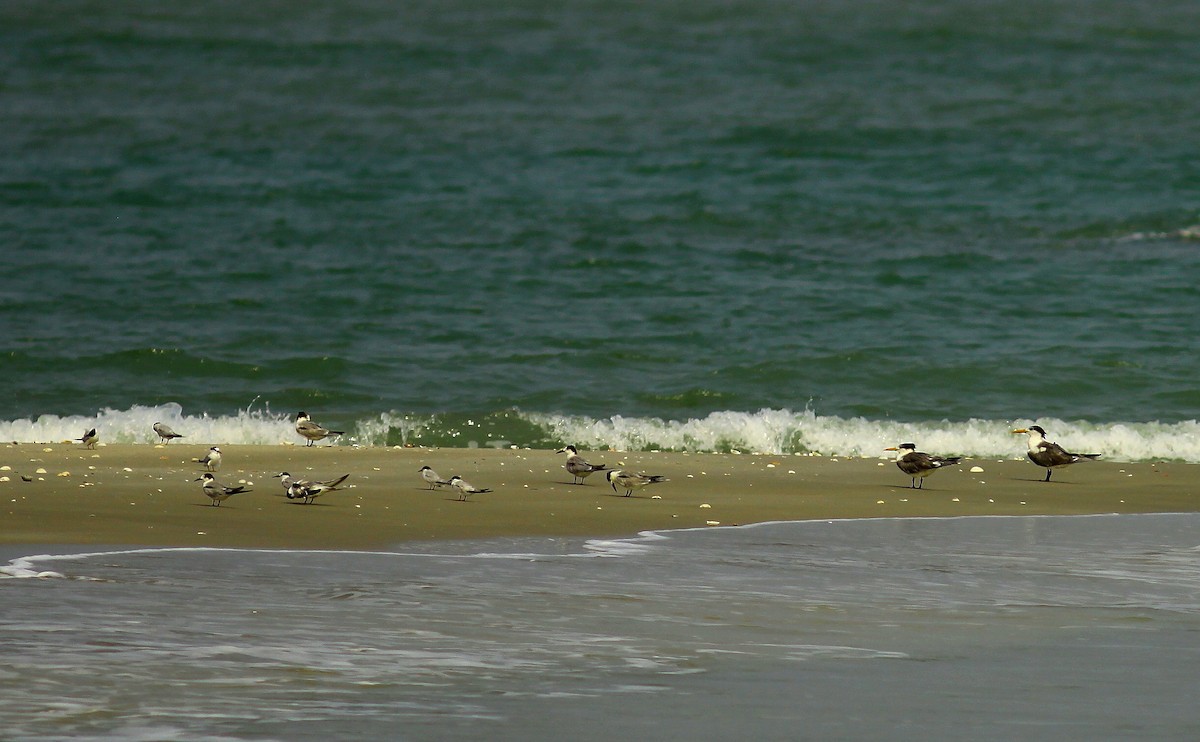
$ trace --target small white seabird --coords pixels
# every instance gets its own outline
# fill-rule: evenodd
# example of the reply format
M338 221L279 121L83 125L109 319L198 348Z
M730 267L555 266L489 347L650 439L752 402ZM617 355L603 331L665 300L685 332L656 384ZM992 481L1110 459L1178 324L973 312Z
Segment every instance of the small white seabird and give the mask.
M633 490L653 484L669 481L663 475L650 475L642 473L626 472L622 470L608 470L605 476L616 493L618 486L625 490L625 497L631 496Z
M429 490L439 489L445 486L449 486L450 482L441 478L436 471L427 465L418 470L422 479L428 486Z
M453 475L449 481L448 484L456 489L459 493L458 500L465 501L471 494L479 494L492 492L492 490L487 488L478 488L465 481L459 475Z
M1046 468L1046 476L1044 481L1050 481L1051 475L1054 468L1062 467L1084 460L1095 460L1102 454L1079 454L1069 452L1056 443L1048 441L1044 429L1037 425L1033 425L1026 428L1012 430L1012 434L1028 434L1028 443L1027 458L1037 465Z
M199 478L194 481L203 481L202 487L204 494L210 498L212 506L220 506L221 502L231 496L238 493L248 492L245 486L231 487L224 486L217 482L211 473L206 472Z
M98 436L96 428L91 428L82 436L76 440L81 442L89 449L95 449L98 443Z
M222 456L220 450L217 446L212 446L204 457L193 460L204 466L207 471L211 472L216 471L220 468Z
M306 446L312 446L314 442L335 435L339 436L344 434L344 431L337 431L328 429L312 421L308 414L303 411L299 411L295 419L295 430L308 441Z
M183 435L176 433L173 429L161 422L157 422L153 425L153 429L160 439L160 442L165 443L169 443L172 439L185 437Z
M926 453L917 451L914 443L903 443L898 446L886 448L887 451L898 451L894 461L899 469L910 476L912 480L911 489L923 489L924 478L940 468L960 463L962 457L948 457L932 456Z
M598 471L607 470L606 464L590 464L579 455L577 449L572 445L567 445L555 453L566 453L567 457L564 463L564 469L573 476L575 485L584 483L585 478Z

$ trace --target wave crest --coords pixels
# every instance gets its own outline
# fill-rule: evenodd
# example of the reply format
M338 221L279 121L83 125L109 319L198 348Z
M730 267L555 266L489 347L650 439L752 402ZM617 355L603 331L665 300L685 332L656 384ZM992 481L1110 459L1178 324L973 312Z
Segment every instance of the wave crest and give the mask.
M724 410L684 420L616 415L604 418L505 409L487 412L422 414L391 411L356 420L345 428L348 434L333 442L338 445L389 446L406 445L455 448L506 447L554 448L568 443L594 450L759 453L780 455L881 456L885 447L908 441L931 453L982 458L1023 458L1025 438L1010 434L1011 429L1037 423L1047 430L1051 439L1078 453L1101 453L1106 460L1129 461L1167 460L1200 463L1200 423L1066 421L1054 418L1001 420L982 419L909 422L818 415L811 410L764 409L754 412ZM291 414L273 414L269 408L246 409L230 416L185 415L180 405L172 403L156 406L135 406L125 411L106 409L92 417L46 415L33 420L0 421L0 440L27 442L55 442L77 438L90 427L98 427L102 443L154 443L153 422L163 421L187 437L178 443L272 445L303 442L294 431Z

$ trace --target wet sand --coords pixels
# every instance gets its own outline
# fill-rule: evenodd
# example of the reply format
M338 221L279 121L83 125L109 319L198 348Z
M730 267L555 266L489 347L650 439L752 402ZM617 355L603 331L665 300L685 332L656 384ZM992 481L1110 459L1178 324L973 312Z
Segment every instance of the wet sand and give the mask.
M787 520L893 517L1176 512L1200 510L1200 466L1191 464L1088 462L1055 471L1051 483L1042 482L1045 471L1024 460L967 460L927 478L923 490L911 490L908 479L890 460L781 455L581 452L590 462L666 476L670 481L643 489L628 498L613 492L601 472L576 485L562 467L563 457L545 450L381 448L359 449L342 446L226 446L217 479L228 486L247 483L251 490L213 507L196 480L204 471L196 462L207 447L175 443L167 445L107 445L91 451L76 443L0 445L0 492L0 544L121 545L367 549L416 540L538 536L626 536L642 531ZM276 475L283 470L301 478L324 479L348 473L347 489L326 494L309 506L286 498ZM426 464L446 478L458 474L477 486L495 490L460 502L452 490L429 490L417 473Z

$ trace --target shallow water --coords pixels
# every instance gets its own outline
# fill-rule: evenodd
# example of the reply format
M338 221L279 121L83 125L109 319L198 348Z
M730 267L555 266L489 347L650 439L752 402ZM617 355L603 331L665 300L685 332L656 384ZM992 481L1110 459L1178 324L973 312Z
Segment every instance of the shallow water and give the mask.
M1194 739L1200 724L1191 696L1200 622L1197 514L1129 516L989 518L785 523L644 535L639 539L579 541L540 539L440 544L376 553L218 550L116 550L86 555L14 559L5 571L2 634L6 657L0 723L12 739L325 739L336 737L427 739L550 739L569 729L582 740L651 735L659 738L866 739L992 738L999 739Z

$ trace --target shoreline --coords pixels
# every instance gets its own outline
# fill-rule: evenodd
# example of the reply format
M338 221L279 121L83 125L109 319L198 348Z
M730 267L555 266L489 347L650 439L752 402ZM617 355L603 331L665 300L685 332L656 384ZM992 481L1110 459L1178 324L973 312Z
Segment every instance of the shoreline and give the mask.
M562 467L564 457L548 450L383 448L225 445L218 482L251 488L213 508L198 482L205 445L116 444L89 450L77 443L0 445L0 504L0 547L29 545L372 549L406 542L521 537L623 537L649 531L826 519L1194 512L1200 509L1200 464L1085 462L1055 471L1051 483L1043 482L1044 470L1025 460L968 459L928 478L923 489L909 489L909 479L888 459L777 455L581 451L590 462L666 476L670 480L621 497L598 472L576 486ZM310 506L286 498L276 475L283 470L303 478L326 479L350 473L345 489L325 494ZM427 464L447 479L456 473L477 486L494 489L462 502L449 490L428 490L417 471Z

